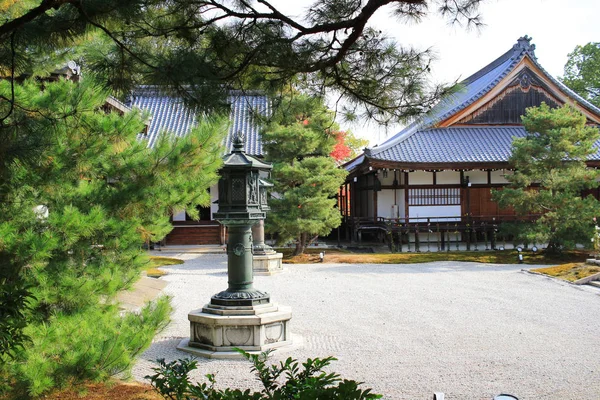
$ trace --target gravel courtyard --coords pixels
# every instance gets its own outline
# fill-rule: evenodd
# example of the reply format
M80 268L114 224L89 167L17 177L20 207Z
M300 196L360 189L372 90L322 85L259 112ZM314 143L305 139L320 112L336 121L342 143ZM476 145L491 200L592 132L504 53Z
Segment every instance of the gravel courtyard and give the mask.
M593 288L577 287L551 279L522 272L520 265L499 265L451 262L438 262L425 264L399 265L362 264L358 265L332 264L286 265L283 274L267 277L255 276L255 287L270 293L273 302L293 307L292 331L304 338L304 346L290 353L274 354L273 362L292 356L301 360L332 355L338 359L331 368L345 377L361 381L388 399L431 399L434 392L444 392L447 399L490 399L501 392L514 394L520 399L600 399L600 291ZM226 255L164 254L187 260L184 264L168 267L169 274L162 278L169 283L163 292L172 296L175 309L172 322L135 366L133 375L139 380L149 373L157 358L172 360L189 356L175 348L181 339L189 336L188 312L207 303L211 295L227 288ZM218 385L259 388L247 361L199 360L199 368L193 376L198 380L208 373L215 373Z

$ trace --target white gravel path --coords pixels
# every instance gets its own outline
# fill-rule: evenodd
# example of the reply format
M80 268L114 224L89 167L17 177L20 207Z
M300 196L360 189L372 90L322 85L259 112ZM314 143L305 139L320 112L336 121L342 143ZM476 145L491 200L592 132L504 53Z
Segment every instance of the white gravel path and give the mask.
M345 377L361 381L388 399L431 399L434 392L444 392L447 399L489 399L502 392L514 394L520 399L551 399L600 400L600 291L590 287L577 287L548 278L523 272L520 265L499 265L458 262L438 262L426 264L394 265L365 264L357 265L334 264L285 265L285 273L268 277L255 277L255 287L270 292L273 302L293 307L292 332L304 336L304 346L290 354L274 355L273 362L292 356L301 360L332 355L338 358L331 369ZM168 267L169 274L161 279L170 282L163 292L172 296L175 309L172 322L143 355L133 370L136 379L143 380L158 357L170 360L189 356L174 347L189 334L188 312L207 303L211 295L226 288L226 257L222 255L203 255L184 253L172 255L186 260L185 264ZM224 361L199 359L199 368L193 376L198 380L208 373L215 373L220 386L259 387L246 361Z

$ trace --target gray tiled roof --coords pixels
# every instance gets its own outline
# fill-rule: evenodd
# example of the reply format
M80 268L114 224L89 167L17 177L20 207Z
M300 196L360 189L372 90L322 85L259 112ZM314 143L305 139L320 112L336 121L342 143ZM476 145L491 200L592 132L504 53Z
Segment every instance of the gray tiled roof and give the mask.
M514 137L524 137L527 131L521 126L494 126L492 127L464 127L434 128L421 131L407 138L396 145L376 154L372 158L379 160L392 161L406 163L466 163L507 162L511 152L511 145Z
M413 162L438 162L433 160L443 156L438 152L445 150L441 143L448 147L447 153L460 158L447 157L447 162L466 162L467 157L477 162L508 160L505 151L510 150L510 146L500 145L499 140L506 142L508 133L524 132L523 128L507 126L503 128L479 127L459 129L445 128L433 129L437 124L469 106L489 92L516 67L519 62L526 56L553 82L578 103L592 112L600 115L600 109L585 100L548 74L538 63L534 53L535 45L530 44L530 38L524 36L506 53L460 83L461 90L443 99L428 113L385 142L366 151L365 155L369 158L392 161L401 161L416 160ZM471 157L458 148L467 145L474 153ZM480 140L471 129L480 131ZM404 151L411 151L409 156ZM472 144L469 140L476 140Z
M527 136L523 126L491 126L463 127L434 128L420 131L418 135L412 135L395 146L378 153L373 159L406 163L474 163L507 162L511 154L511 144L514 139ZM588 160L600 161L600 139L595 144L596 152L588 157ZM350 170L364 161L362 156L356 159L356 163L348 164Z
M348 171L351 171L363 163L365 159L365 156L366 155L362 154L343 164L342 165L341 167Z
M133 93L130 104L150 113L151 118L146 138L149 147L153 147L160 132L166 131L175 136L180 137L185 136L196 124L196 113L185 105L182 99L164 94L153 88L144 87L137 90ZM263 156L262 143L258 126L253 121L254 112L267 116L270 112L270 104L266 96L261 94L232 91L228 97L228 102L231 106L230 117L231 124L227 136L224 140L224 144L228 150L232 151L232 138L238 132L243 134L245 138L244 152L257 156Z

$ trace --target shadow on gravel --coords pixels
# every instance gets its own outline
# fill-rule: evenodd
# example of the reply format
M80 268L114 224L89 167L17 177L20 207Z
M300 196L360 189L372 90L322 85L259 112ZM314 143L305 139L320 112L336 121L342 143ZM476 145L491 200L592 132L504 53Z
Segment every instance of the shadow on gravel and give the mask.
M185 259L183 264L177 264L168 266L168 271L187 271L196 270L200 271L209 270L218 270L219 272L214 273L220 273L220 271L225 271L226 274L227 266L227 259L226 255L202 255L198 257L191 259Z
M215 272L207 273L204 275L215 276L225 276L227 275L227 271L226 270L221 272Z
M366 254L370 254L375 253L373 249L371 248L353 247L347 247L346 249L349 251L353 253Z
M219 362L224 362L221 360L209 359L192 355L192 354L179 350L176 348L183 339L187 339L187 337L170 337L161 339L152 343L150 347L142 354L141 358L148 361L155 363L157 359L164 358L166 362L174 361L180 359L193 358L200 364L205 364ZM247 363L247 360L227 360L228 363L238 362Z

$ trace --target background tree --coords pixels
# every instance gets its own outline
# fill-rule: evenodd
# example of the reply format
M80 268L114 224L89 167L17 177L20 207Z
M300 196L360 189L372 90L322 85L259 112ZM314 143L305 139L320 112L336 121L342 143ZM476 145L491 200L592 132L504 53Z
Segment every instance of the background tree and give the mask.
M568 56L568 60L564 68L564 75L562 82L581 96L595 105L600 107L600 43L596 42L591 42L583 46L577 46Z
M88 379L100 379L128 369L134 357L149 345L156 332L168 322L170 308L165 298L149 305L138 314L122 315L115 301L115 294L136 281L149 259L141 247L147 240L158 241L171 229L169 218L172 211L186 208L193 213L197 205L208 205L210 200L205 189L217 181L217 171L221 164L221 141L226 130L223 120L202 122L186 139L162 138L154 149L147 148L147 143L137 139L143 128L141 114L134 112L123 115L101 111L108 94L89 79L78 84L66 81L51 83L28 80L11 88L10 81L0 81L0 95L7 95L13 88L20 101L0 127L0 281L2 285L1 298L20 303L10 309L0 308L11 319L0 322L0 390L11 390L15 399L36 396L53 387ZM6 115L10 104L0 103L0 114Z
M222 106L228 89L261 89L275 94L292 84L325 98L328 93L343 99L343 111L349 118L364 117L380 121L411 118L426 111L446 92L444 86L430 86L427 79L432 55L430 50L421 51L397 43L368 23L377 12L388 12L402 22L418 21L429 13L440 13L452 22L479 25L478 5L481 0L317 0L299 17L286 16L269 0L249 1L200 0L24 0L8 4L0 16L0 70L6 77L48 67L47 61L72 56L74 47L90 47L81 60L87 71L101 72L105 85L123 93L138 83L166 85L191 102L208 109Z
M349 131L338 131L334 133L336 142L330 155L332 157L340 164L341 164L361 154L364 148L368 146L369 141L355 136Z
M586 126L586 118L572 106L566 105L557 109L552 109L544 103L539 107L529 108L522 118L524 126L528 133L526 137L515 139L512 145L512 154L509 160L511 167L515 170L514 174L505 176L511 184L502 190L493 192L493 199L498 202L501 208L513 207L519 215L540 214L539 218L532 224L521 224L530 242L548 243L547 252L559 252L564 247L573 247L578 243L588 243L593 233L593 218L597 216L600 209L600 203L593 196L581 197L583 190L598 187L598 171L586 167L587 157L598 150L594 145L599 137L598 128Z
M266 221L267 232L277 233L279 242L296 241L295 255L301 254L316 235L327 235L342 222L339 210L335 208L337 202L335 197L346 176L346 171L337 168L335 161L330 155L336 142L336 132L338 128L333 119L333 114L323 103L322 99L301 95L292 95L280 107L262 133L263 145L267 153L266 160L273 162L272 178L274 185L271 203L272 210Z

